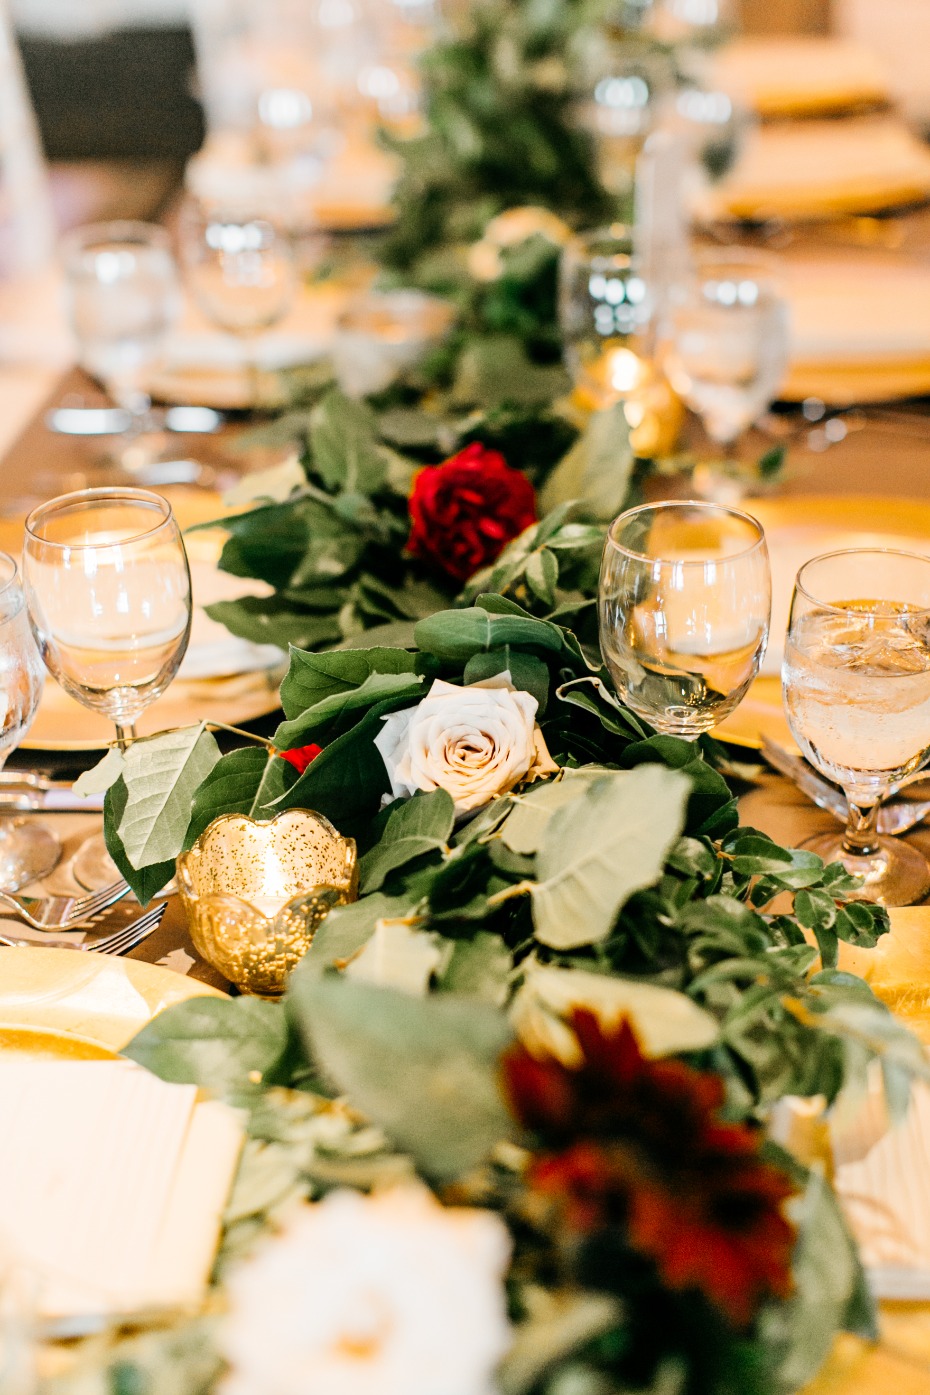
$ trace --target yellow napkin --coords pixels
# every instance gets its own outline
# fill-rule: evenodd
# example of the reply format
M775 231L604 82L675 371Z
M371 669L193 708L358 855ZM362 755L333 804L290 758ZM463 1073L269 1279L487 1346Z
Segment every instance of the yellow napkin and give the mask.
M866 46L830 36L767 36L742 37L722 49L713 62L713 81L762 117L807 115L846 110L850 107L888 102L889 94L887 77L883 65Z
M700 220L709 221L732 218L767 219L820 219L844 213L870 212L915 202L930 196L930 151L897 119L888 115L838 121L775 123L751 131L735 167L724 180L699 194L694 211Z

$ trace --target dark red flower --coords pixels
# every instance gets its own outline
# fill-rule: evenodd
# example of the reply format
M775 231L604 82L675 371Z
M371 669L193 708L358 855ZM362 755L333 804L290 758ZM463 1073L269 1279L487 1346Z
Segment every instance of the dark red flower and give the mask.
M504 1056L505 1085L519 1121L538 1134L542 1147L530 1168L530 1186L554 1198L569 1228L586 1235L611 1227L623 1228L630 1246L653 1261L662 1282L670 1289L700 1289L737 1327L747 1324L765 1298L790 1293L794 1230L782 1213L782 1205L795 1189L788 1176L761 1156L761 1132L720 1118L724 1092L721 1079L672 1059L651 1060L643 1056L629 1022L605 1031L591 1013L578 1010L572 1020L582 1054L581 1065L570 1069L554 1058L539 1060L517 1045Z
M322 751L322 747L314 743L301 747L279 752L281 758L288 761L301 775Z
M423 468L417 473L409 502L411 530L407 546L412 555L430 563L461 584L478 571L496 560L506 544L537 520L533 487L522 473L509 467L501 454L474 443L441 464Z

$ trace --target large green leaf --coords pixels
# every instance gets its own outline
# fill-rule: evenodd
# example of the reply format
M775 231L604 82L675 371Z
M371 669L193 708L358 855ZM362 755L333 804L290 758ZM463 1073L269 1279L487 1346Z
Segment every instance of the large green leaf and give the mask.
M266 596L247 596L234 600L216 602L206 607L206 613L236 636L255 643L276 645L286 652L289 646L307 647L331 643L341 638L341 629L337 618L338 596L334 589L332 593L333 610L328 614L306 609L280 595Z
M561 629L547 621L511 614L496 615L479 606L470 609L443 611L419 622L415 630L415 639L419 648L441 659L465 663L479 652L504 649L509 645L533 654L552 655L561 653L563 642Z
M119 826L129 796L122 776L107 790L104 801L104 838L109 852L120 873L127 882L143 907L175 876L175 858L137 870L128 860L119 835Z
M377 890L391 872L426 853L446 850L452 831L455 817L453 800L445 790L438 789L398 803L391 812L379 841L361 860L359 867L361 890L366 893Z
M593 783L578 799L556 811L547 826L537 857L537 883L532 887L533 915L538 940L554 948L567 949L599 941L608 935L621 908L633 893L657 882L667 854L682 831L690 784L684 775L657 765L644 765L631 771L608 774Z
M375 416L366 405L333 389L322 399L311 414L310 441L314 468L329 489L371 495L384 486L387 470L385 454L377 441Z
M306 954L295 969L291 982L302 976L316 976L328 969L343 966L370 938L379 920L406 915L411 910L409 897L401 896L392 897L378 892L363 897L350 905L336 907L330 911L318 929Z
M287 1017L281 1006L253 998L225 999L205 996L188 999L159 1013L121 1052L166 1081L195 1084L220 1093L247 1093L258 1085L280 1083L278 1074L288 1047Z
M580 500L588 513L605 522L612 520L625 504L633 472L634 454L629 438L629 428L622 403L592 415L584 431L549 477L540 494L540 507L546 512L569 500Z
M400 672L396 673L370 673L358 687L334 694L324 699L295 718L280 725L275 734L275 744L283 751L315 742L324 746L361 713L386 699L405 700L413 703L423 696L423 677L417 674Z
M189 848L215 818L223 814L240 814L253 818L271 818L278 810L266 807L282 796L296 776L292 766L262 745L250 745L231 752L221 758L195 793L184 847Z
M302 975L293 979L287 996L317 1065L348 1098L349 1102L382 1127L396 1144L411 1153L426 1176L449 1179L483 1160L495 1144L512 1134L514 1126L500 1092L498 1070L499 1055L513 1037L505 1016L490 1006L474 999L444 994L423 999L330 976L318 978Z
M296 648L291 650L289 670L281 685L281 700L286 717L291 720L298 718L307 710L326 700L359 687L373 674L411 674L417 671L417 656L399 648L356 648L319 654L309 653Z
M197 726L164 733L154 738L134 742L125 753L123 779L128 795L118 831L126 857L133 866L140 869L174 858L181 850L190 820L195 792L221 757L216 741L202 722Z
M513 852L523 855L531 855L538 851L551 819L558 809L579 799L593 782L612 772L600 766L584 766L577 770L565 769L561 778L531 788L518 795L510 794L513 808L499 829L499 836Z

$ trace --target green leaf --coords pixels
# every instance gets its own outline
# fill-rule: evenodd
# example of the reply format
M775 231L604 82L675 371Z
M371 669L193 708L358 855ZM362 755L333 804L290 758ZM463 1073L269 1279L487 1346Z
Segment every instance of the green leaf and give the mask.
M464 684L476 683L508 671L514 687L529 692L538 702L538 716L542 716L546 710L550 680L550 674L547 665L536 656L505 648L476 654L467 662L461 679Z
M89 770L83 772L73 784L73 794L83 797L105 792L121 777L123 770L123 754L118 746L112 746L108 750L102 760Z
M384 1130L397 1146L411 1153L427 1177L450 1178L478 1164L498 1142L512 1134L514 1125L501 1097L498 1076L500 1054L513 1038L505 1017L487 1004L443 993L422 999L329 976L317 979L302 975L293 977L288 996L316 1063L354 1105Z
M329 490L368 495L376 493L385 483L387 468L384 452L378 446L375 417L366 405L343 394L337 390L331 390L311 413L310 440L314 468Z
M441 659L464 663L480 652L505 648L509 645L541 656L559 654L563 646L562 634L558 627L546 621L512 614L493 615L479 605L470 609L440 612L418 623L415 630L415 640L419 648Z
M644 729L634 714L621 703L598 677L590 675L562 684L556 691L556 697L563 702L580 707L596 717L605 730L626 739L644 736Z
M351 836L360 821L374 817L378 810L382 795L390 790L390 782L386 767L379 751L374 745L374 739L381 727L381 718L398 706L395 701L387 700L370 709L357 724L328 744L275 805L276 812L288 808L308 808L324 815L344 834Z
M455 405L490 408L504 405L519 406L548 405L569 387L569 379L561 365L538 365L529 359L524 346L517 337L485 334L469 343L459 358L452 395Z
M555 590L559 577L559 565L555 555L552 551L545 547L534 551L529 555L524 570L526 581L531 591L542 604L550 608L555 605Z
M410 910L409 898L402 896L391 897L379 892L364 896L351 905L334 907L328 914L316 932L309 950L296 967L290 981L302 975L314 977L331 968L343 966L370 938L379 920L405 916Z
M534 786L518 795L510 794L512 808L499 830L499 835L506 846L519 855L532 855L538 851L553 815L563 806L579 799L594 782L612 773L600 766L585 766L578 769L566 768L559 779Z
M614 518L625 505L633 473L634 453L629 440L629 427L622 403L603 411L593 414L586 428L564 458L550 475L539 497L540 508L547 513L566 500L580 500L586 507L586 511L598 519L607 522Z
M352 981L395 989L416 996L427 994L433 974L443 961L448 945L439 936L397 920L377 922L373 935L345 970L345 976Z
M890 930L890 922L886 908L867 902L851 901L838 908L835 921L836 934L841 939L858 947L871 948L876 945L880 936Z
M505 1003L509 994L509 981L513 963L510 951L498 935L479 930L472 938L452 941L452 952L439 978L438 987L440 991L472 996L499 1007Z
M286 717L291 720L298 718L306 711L329 699L358 688L373 674L412 674L417 672L417 656L401 648L372 648L368 647L332 651L322 654L308 653L296 648L291 650L289 670L281 685L281 701Z
M794 912L801 925L808 930L814 931L832 928L837 918L837 908L832 896L823 891L801 889L794 898Z
M122 876L127 882L142 906L146 906L153 897L175 877L176 865L175 858L137 870L128 860L119 835L119 827L128 799L128 792L122 777L107 790L104 801L104 836L108 851Z
M425 853L446 850L455 820L454 803L450 795L442 788L400 802L392 809L379 841L361 860L359 865L360 883L363 894L378 890L390 873Z
M217 742L202 724L134 742L125 753L123 778L128 797L119 826L119 836L128 861L138 869L175 858L182 848L190 820L195 792L220 758Z
M341 631L334 605L333 613L323 614L303 608L280 595L266 596L247 596L234 600L217 602L205 607L206 613L236 636L257 644L273 644L286 652L289 646L308 647L330 643L340 638Z
M287 1019L281 1006L253 998L226 999L203 996L192 998L160 1012L123 1050L123 1055L139 1063L164 1080L197 1085L222 1094L247 1094L261 1084L280 1083L278 1074L288 1048Z
M293 767L263 745L250 745L223 755L194 794L189 826L184 842L185 849L189 849L215 818L223 814L241 814L251 818L272 818L277 811L269 806L283 795L294 778Z
M594 782L581 798L557 811L547 826L537 858L537 883L532 887L533 915L538 940L554 948L565 949L598 942L609 934L619 912L633 893L656 883L668 852L681 833L690 786L685 776L657 765L645 765L628 772L616 772Z
M297 491L306 487L307 478L296 451L277 464L262 471L251 471L240 478L234 486L223 495L223 504L230 509L258 502L284 503Z
M274 742L279 749L288 750L314 742L324 746L368 709L387 699L414 702L423 696L423 679L421 675L409 673L370 673L359 686L324 699L292 720L280 724L275 733Z

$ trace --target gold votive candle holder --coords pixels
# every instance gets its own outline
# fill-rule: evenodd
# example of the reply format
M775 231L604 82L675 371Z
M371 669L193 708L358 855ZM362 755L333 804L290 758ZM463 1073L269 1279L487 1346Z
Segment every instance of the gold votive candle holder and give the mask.
M356 900L358 879L355 841L342 836L326 818L310 810L290 809L265 822L233 813L214 820L177 863L179 889L194 945L203 958L243 992L269 998L281 996L288 975L309 948L317 929L332 907Z

